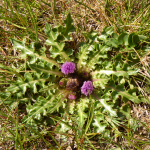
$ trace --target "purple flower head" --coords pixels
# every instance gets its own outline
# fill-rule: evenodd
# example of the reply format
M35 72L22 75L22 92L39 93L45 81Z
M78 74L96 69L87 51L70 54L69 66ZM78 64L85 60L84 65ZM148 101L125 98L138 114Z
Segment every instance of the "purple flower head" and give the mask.
M84 82L81 88L81 93L87 96L89 93L91 94L93 90L93 85L91 81L84 81Z
M74 73L75 68L76 70L75 63L71 62L65 62L61 67L62 74L63 72L66 76L67 75L70 73Z
M67 97L71 100L74 100L76 98L75 95L71 94Z

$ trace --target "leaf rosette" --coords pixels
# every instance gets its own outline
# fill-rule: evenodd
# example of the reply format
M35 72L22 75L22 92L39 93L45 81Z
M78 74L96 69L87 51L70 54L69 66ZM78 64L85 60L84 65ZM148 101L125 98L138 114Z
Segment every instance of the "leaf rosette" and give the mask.
M25 74L21 73L16 74L16 83L7 88L6 94L0 94L4 104L5 103L11 105L16 102L15 101L16 96L19 103L25 103L27 114L22 121L27 124L36 126L36 120L41 121L41 125L44 118L49 117L57 121L57 117L53 117L53 114L58 115L65 116L66 113L70 114L71 118L69 120L76 124L80 130L79 134L82 136L82 134L88 131L89 126L92 126L95 132L101 133L111 127L117 129L119 122L121 119L129 116L130 110L127 102L131 101L134 103L139 103L143 101L138 90L134 85L134 81L131 77L137 75L138 71L134 66L139 60L133 49L137 46L140 41L139 35L124 33L120 35L115 34L112 27L105 28L99 37L98 32L83 33L87 42L80 43L78 52L74 52L72 48L68 49L67 42L72 41L71 33L75 31L75 27L73 25L73 21L70 14L69 14L64 22L65 26L60 26L52 28L49 24L46 24L45 32L48 37L46 41L40 49L36 51L34 43L26 44L24 39L22 42L15 39L11 39L14 48L21 51L20 57L26 61L26 67ZM46 47L49 47L50 58L46 57ZM64 126L64 122L68 123L64 116L64 120L60 124L60 128ZM66 129L60 129L60 131L66 131L71 128L66 127ZM127 49L127 52L123 53L121 49ZM21 74L21 78L17 75Z

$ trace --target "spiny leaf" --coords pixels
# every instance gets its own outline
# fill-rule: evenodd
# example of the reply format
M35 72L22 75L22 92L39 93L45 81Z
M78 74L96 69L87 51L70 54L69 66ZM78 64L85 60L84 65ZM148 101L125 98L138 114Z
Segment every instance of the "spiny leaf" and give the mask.
M63 51L65 46L65 42L61 42L63 41L59 42L58 43L57 38L59 34L59 33L56 29L54 32L51 28L49 32L47 30L48 34L48 38L49 37L46 41L45 44L50 45L51 45L50 52L52 52L52 57L54 58L58 55L60 55L64 57L68 62L70 59L67 54Z
M38 65L30 64L31 69L37 71L37 72L46 73L59 76L64 76L64 74L58 71L50 70L48 69L50 68L43 67L40 65Z
M104 46L99 44L96 44L95 48L94 45L92 50L91 50L93 53L89 55L89 60L87 61L88 65L87 63L88 69L88 70L93 69L95 69L95 65L96 65L100 58L105 58L105 55L107 59L107 54L106 53L110 50L111 50L109 46L105 45Z
M115 74L117 76L124 76L128 77L130 75L136 75L138 71L137 69L135 70L126 71L122 70L118 71L108 70L103 70L97 71L90 73L93 75L100 74L104 74L108 75Z
M60 125L59 133L60 132L61 132L65 133L72 128L69 127L69 126L61 122ZM69 121L64 119L61 121L67 122Z
M85 99L81 99L81 100L77 107L78 111L79 119L79 123L77 124L81 127L79 128L82 128L85 122L85 118L87 118L87 114L84 112L87 107L88 109L88 104L86 104L90 101L86 98Z
M104 89L106 84L108 83L109 79L108 77L103 77L99 78L97 75L95 79L95 76L93 77L94 79L92 79L93 84L95 88L100 87L103 89Z
M108 38L108 37L112 35L113 33L113 27L105 27L102 32L100 36L99 35L97 39L101 42L99 43L105 43L106 42L107 44Z
M95 98L99 100L99 102L100 102L98 106L100 105L104 107L106 112L110 113L111 116L117 116L117 114L115 110L114 111L112 107L113 107L112 102L110 106L110 103L105 100L107 99L100 99L97 94L92 94Z
M77 68L79 71L81 67L86 65L86 60L88 59L88 55L90 51L90 46L88 44L82 43L82 45L79 49L79 52L77 57L80 58L77 64Z
M34 106L29 105L27 109L27 110L29 114L27 118L23 120L23 122L27 122L28 123L32 118L41 119L41 115L46 115L46 113L51 113L53 112L61 106L63 101L64 101L68 93L65 93L62 98L62 96L59 96L65 92L63 89L62 91L60 91L56 93L55 94L54 96L50 95L49 99L46 99L42 97L39 97L38 102L33 105ZM58 100L57 98L58 96Z
M110 27L105 27L102 32L101 34L104 35L112 35L113 31L113 27L112 26Z
M107 101L103 99L99 99L99 100L103 106L106 110L106 111L110 113L111 116L117 116L116 111L113 110L112 106L107 103L109 102L105 102Z
M135 92L131 94L127 91L125 90L124 85L125 84L121 84L116 86L114 83L114 81L111 81L107 86L106 84L106 89L105 90L109 89L113 90L112 89L114 90L123 97L127 98L127 99L132 101L136 103L138 103L142 102L142 99L139 99L138 96L137 96L134 94ZM133 94L135 95L132 95Z
M12 74L16 74L17 76L22 78L23 80L23 76L16 71L12 68L8 66L1 64L0 63L0 71L3 71L1 69L4 69L3 73L4 72L6 72ZM7 72L7 70L8 70L8 71Z
M19 91L22 91L22 94L26 94L25 93L28 87L29 88L31 89L33 93L37 93L37 90L36 85L38 85L43 86L43 85L46 80L44 79L38 79L34 80L32 76L29 72L26 72L24 76L25 78L25 80L23 80L20 78L18 78L17 83L13 85L12 84L9 88L8 87L6 91L8 91L12 93L15 93Z
M66 26L62 28L63 27L60 28L59 26L58 31L61 32L61 36L63 36L63 39L61 40L65 41L72 40L72 39L69 35L70 33L75 31L75 27L71 24L73 24L73 21L71 17L71 16L70 12L67 16L66 20L64 22Z
M127 105L123 105L120 109L120 113L121 112L128 118L129 118L131 109L129 104L125 104Z
M65 50L64 51L65 43L64 41L67 41L72 39L69 34L75 30L75 27L72 25L73 21L70 14L68 14L66 20L64 22L66 26L64 27L65 26L60 26L53 29L52 29L50 25L46 24L46 28L45 31L49 38L47 39L45 44L50 45L51 45L50 52L52 53L52 57L54 58L58 56L59 55L63 56L67 61L70 61L70 59L67 54Z
M75 101L71 101L70 103L69 101L69 112L70 114L74 114L75 108Z
M46 33L50 40L50 41L54 41L53 42L57 40L59 33L57 30L57 28L52 28L52 26L50 24L46 23L45 33Z
M68 54L68 51L67 51L63 49L62 51L58 51L60 50L54 47L52 45L50 49L49 48L51 55L51 57L55 58L60 55L62 58L66 59L66 61L70 61L71 60ZM64 62L64 61L63 60L63 62Z
M92 43L91 44L96 41L96 40L98 36L98 32L97 31L94 31L90 32L82 32L82 33L86 39L87 40L89 40L88 43Z
M99 117L96 117L94 120L93 126L95 127L94 130L94 132L99 133L100 133L104 132L107 125L106 123L101 123Z
M57 49L58 51L59 49L59 52L63 51L65 44L66 43L60 42L62 43L56 42L55 43L55 39L52 39L55 37L51 38L53 37L47 39L45 44L50 45Z
M34 48L32 47L27 46L22 42L15 39L10 39L11 43L13 44L14 48L21 50L21 57L24 59L26 59L26 56L30 56L30 57L34 58L34 62L32 58L32 63L35 63L37 59L42 59L40 60L46 61L53 64L57 66L61 66L54 60L46 58L48 57L41 56L37 53L36 53Z

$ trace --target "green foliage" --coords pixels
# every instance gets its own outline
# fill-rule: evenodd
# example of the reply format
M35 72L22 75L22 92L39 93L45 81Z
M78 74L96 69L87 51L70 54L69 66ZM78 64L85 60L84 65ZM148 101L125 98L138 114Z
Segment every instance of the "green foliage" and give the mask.
M82 139L89 130L93 129L94 132L99 133L103 133L107 132L111 129L115 130L119 135L118 126L124 123L125 118L129 118L130 108L127 102L131 101L134 103L140 103L145 101L136 87L132 77L137 75L138 71L134 66L139 59L135 52L135 48L138 51L141 38L135 33L127 34L129 33L123 33L119 35L115 33L112 27L106 28L105 27L101 35L96 32L83 33L87 41L79 44L79 50L75 54L73 49L69 49L67 43L72 40L71 33L76 30L73 25L73 21L70 14L68 14L64 22L64 26L61 25L57 27L52 28L52 25L46 24L45 32L47 36L46 41L38 50L34 42L30 44L24 39L22 42L15 39L11 39L14 49L21 51L20 54L21 58L25 60L26 63L24 72L12 72L16 78L15 83L11 84L6 90L5 93L0 93L1 98L3 103L11 105L17 101L22 104L25 104L27 115L23 118L22 122L28 126L32 126L39 130L46 117L49 117L53 120L59 120L55 118L58 116L63 118L58 128L60 132L67 132L71 127L79 129L77 133ZM84 81L91 80L94 86L94 91L86 98L80 91L82 85L81 84L77 90L67 89L66 86L59 86L60 81L65 81L68 83L69 78L79 78ZM65 75L60 71L62 63L67 61L74 61L76 64L76 69L75 73L68 76ZM75 93L77 98L75 100L71 100L67 97L71 92ZM46 50L50 51L50 57L46 57ZM6 70L11 71L11 68L5 68ZM82 75L86 72L87 76ZM16 101L12 100L16 98Z
M84 128L83 127L85 123L85 119L87 118L87 114L85 113L85 109L89 109L88 108L89 99L82 99L78 105L77 104L77 109L79 118L78 119L79 123L78 124L80 128Z

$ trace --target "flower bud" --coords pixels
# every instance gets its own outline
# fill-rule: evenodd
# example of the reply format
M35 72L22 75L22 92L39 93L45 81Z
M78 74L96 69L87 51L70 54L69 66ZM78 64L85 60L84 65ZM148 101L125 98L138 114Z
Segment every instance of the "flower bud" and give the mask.
M71 94L67 97L71 100L75 100L76 99L75 95Z
M62 86L63 84L62 80L61 82L60 80L59 85Z

